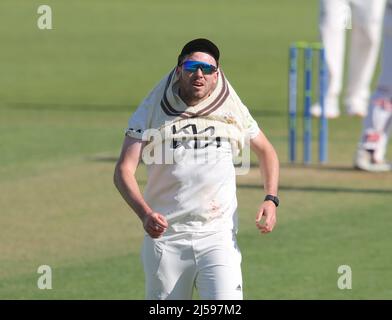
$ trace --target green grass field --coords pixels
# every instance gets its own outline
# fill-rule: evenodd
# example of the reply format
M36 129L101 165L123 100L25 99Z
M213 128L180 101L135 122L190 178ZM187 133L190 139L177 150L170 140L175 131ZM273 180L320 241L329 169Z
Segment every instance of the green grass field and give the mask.
M188 40L198 37L210 38L219 45L222 53L221 63L227 76L276 148L281 161L280 200L276 230L267 236L260 235L254 225L254 217L263 194L257 168L238 179L240 226L238 238L243 257L244 290L246 299L392 299L392 259L391 240L392 174L370 174L352 170L352 159L361 128L361 121L344 116L330 122L329 162L326 166L313 165L308 167L287 165L287 48L291 41L300 40L318 41L318 14L317 1L306 0L222 1L127 1L123 0L45 1L53 10L53 30L38 30L37 25L39 0L21 1L1 0L0 37L1 41L0 60L0 299L144 299L144 280L139 252L143 234L141 224L116 191L112 182L113 170L121 145L128 117L154 84L174 65L179 51ZM51 265L53 275L53 290L38 290L39 265ZM352 290L340 290L337 286L339 265L349 265L352 269ZM139 178L145 184L145 168L140 166Z

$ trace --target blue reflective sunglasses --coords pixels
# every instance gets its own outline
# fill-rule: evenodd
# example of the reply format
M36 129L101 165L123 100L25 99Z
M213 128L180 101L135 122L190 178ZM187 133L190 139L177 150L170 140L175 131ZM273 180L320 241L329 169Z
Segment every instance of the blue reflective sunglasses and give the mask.
M203 74L211 74L217 71L217 67L216 67L213 65L203 62L199 61L195 61L187 60L182 63L182 65L185 71L190 72L192 73L197 71L200 68Z

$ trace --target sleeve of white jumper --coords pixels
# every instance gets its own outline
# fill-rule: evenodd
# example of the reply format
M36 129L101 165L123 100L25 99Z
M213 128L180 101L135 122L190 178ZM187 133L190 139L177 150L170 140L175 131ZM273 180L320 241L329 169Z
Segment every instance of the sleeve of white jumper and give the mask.
M241 125L245 130L245 132L249 139L251 139L255 137L259 134L260 130L259 126L256 120L253 118L248 109L241 100L229 82L228 80L227 82L228 86L231 93L231 96L234 100L236 105L240 110L242 114L242 118L241 116L242 121Z
M250 139L252 139L256 137L259 134L260 130L259 126L256 120L253 118L248 109L245 105L242 105L243 109L243 112L245 116L245 121L244 126L246 129L246 133Z
M143 102L136 110L131 116L128 121L128 126L126 130L125 129L125 134L130 137L142 140L143 133L148 127L147 123L148 121L148 100L144 100Z
M163 91L163 89L166 83L168 75L166 75L151 91L145 99L141 103L137 108L135 112L131 115L128 121L128 126L125 132L126 135L137 139L142 139L143 134L145 130L150 129L151 115L155 108L158 108Z

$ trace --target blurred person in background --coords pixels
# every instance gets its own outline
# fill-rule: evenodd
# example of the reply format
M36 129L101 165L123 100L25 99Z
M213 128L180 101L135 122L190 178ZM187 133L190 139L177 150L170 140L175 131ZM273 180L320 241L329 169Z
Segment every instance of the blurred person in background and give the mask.
M371 99L369 106L367 117L364 119L362 132L360 140L354 160L354 165L357 169L374 172L381 172L390 171L392 168L391 164L386 162L385 157L387 148L388 140L391 134L392 128L392 0L388 0L384 19L383 42L383 48L381 62L381 72L378 81L377 87Z
M320 29L321 39L325 49L328 74L328 85L325 100L325 109L326 117L331 119L339 117L340 113L339 100L342 88L344 69L346 29L351 29L351 42L349 46L348 73L348 82L344 102L348 116L366 117L370 93L370 86L376 66L379 51L382 25L386 0L320 0ZM317 104L311 107L311 114L318 118L321 114L321 105Z

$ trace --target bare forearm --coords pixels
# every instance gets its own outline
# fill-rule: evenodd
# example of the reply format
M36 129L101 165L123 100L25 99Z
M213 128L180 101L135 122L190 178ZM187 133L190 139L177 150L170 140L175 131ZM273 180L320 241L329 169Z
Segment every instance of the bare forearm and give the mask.
M258 157L261 174L264 179L264 189L267 194L277 196L278 194L279 166L279 161L275 149L260 130L260 134L251 140L251 147ZM264 200L259 209L256 216L256 225L262 233L268 233L272 231L276 223L276 210L279 202ZM265 219L264 223L260 223L263 216Z
M264 189L266 194L278 195L279 171L279 161L275 150L271 147L270 151L266 151L266 150L258 155L259 159L261 173L264 178Z
M274 148L270 142L266 139L262 139L265 137L260 134L259 138L254 140L252 144L254 152L255 151L259 161L259 166L262 176L264 180L264 189L267 194L277 195L278 191L279 169L279 162L278 157Z
M152 210L145 201L142 195L138 184L134 175L134 173L119 166L117 166L115 171L114 178L114 183L122 196L127 203L134 211L139 217L143 221L146 215L152 212Z

